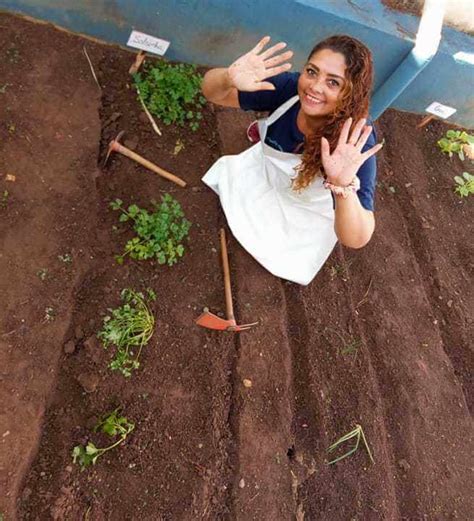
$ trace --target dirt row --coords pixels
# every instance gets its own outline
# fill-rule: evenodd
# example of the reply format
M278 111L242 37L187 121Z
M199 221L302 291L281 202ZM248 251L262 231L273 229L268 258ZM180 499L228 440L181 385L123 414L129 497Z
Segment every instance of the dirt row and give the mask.
M216 198L199 180L219 154L243 151L249 114L207 107L199 133L168 127L158 139L141 113L127 73L132 54L7 15L0 15L0 45L8 59L0 64L0 84L8 84L0 99L0 189L9 191L8 204L1 211L0 287L5 307L0 319L0 489L0 511L7 519L153 519L330 520L469 519L474 512L469 486L472 457L472 341L472 203L458 198L452 191L452 178L465 166L440 155L434 144L447 128L436 122L423 131L416 130L417 117L389 111L381 120L378 131L388 143L380 155L376 237L359 252L337 248L311 285L303 287L277 279L266 272L230 237L229 246L237 316L244 322L259 320L258 328L238 336L207 331L192 324L204 307L222 313L224 305L219 257L218 228L226 223ZM129 260L121 267L113 260L131 234L107 204L115 198L144 206L168 192L180 202L192 226L189 245L182 262L171 268ZM151 289L159 296L152 308L157 322L155 335L144 353L142 367L129 382L106 368L111 356L95 337L108 307L116 307L122 288ZM86 441L98 417L118 406L137 426L123 447L82 473L72 464L71 448ZM186 178L190 188L179 189L119 156L102 166L108 143L121 130L126 130L126 144L163 167ZM327 447L357 424L362 425L376 462L373 466L364 450L333 466L327 466ZM96 69L102 89L96 87L83 52L84 44ZM176 140L184 142L184 149L175 155Z

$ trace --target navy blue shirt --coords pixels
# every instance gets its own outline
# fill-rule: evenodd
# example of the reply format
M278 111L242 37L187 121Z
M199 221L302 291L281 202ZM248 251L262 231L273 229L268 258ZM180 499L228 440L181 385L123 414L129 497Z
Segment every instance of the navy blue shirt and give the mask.
M271 82L275 87L276 91L238 92L240 107L245 110L267 111L271 113L289 99L297 94L297 85L299 76L297 72L292 73L286 72L266 80ZM304 136L297 127L297 116L301 106L299 101L268 128L265 142L277 150L293 153L301 153L304 142ZM374 211L374 196L376 181L376 160L373 156L366 160L357 173L361 185L357 194L362 205L366 210ZM362 150L365 151L376 144L376 138L374 130Z

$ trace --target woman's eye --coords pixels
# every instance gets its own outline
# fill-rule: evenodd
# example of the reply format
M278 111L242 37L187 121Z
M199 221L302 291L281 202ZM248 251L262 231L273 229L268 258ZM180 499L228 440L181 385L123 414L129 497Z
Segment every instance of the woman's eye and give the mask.
M309 76L312 76L316 74L316 73L313 69L309 68L308 69L307 67L306 72Z
M329 80L329 85L332 87L339 87L339 83L335 80Z

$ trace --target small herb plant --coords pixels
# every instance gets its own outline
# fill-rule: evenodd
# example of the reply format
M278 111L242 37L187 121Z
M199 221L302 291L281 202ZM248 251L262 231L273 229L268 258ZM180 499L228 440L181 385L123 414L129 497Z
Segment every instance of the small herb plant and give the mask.
M458 155L460 159L464 161L466 154L470 159L474 159L474 135L471 135L464 131L447 130L445 138L444 137L437 142L438 146L443 153L447 153L451 158L454 153Z
M104 318L103 328L97 335L106 349L112 345L116 347L115 357L108 366L113 370L119 371L126 377L131 377L132 371L139 368L139 359L142 349L150 340L154 331L154 318L147 304L156 299L156 295L151 289L147 289L147 298L141 293L125 288L121 293L123 305L115 309L109 309L110 314Z
M133 221L133 228L137 235L126 243L124 253L116 258L120 265L128 254L132 259L143 260L156 258L159 264L167 264L172 267L183 255L185 250L183 242L188 235L191 224L185 217L180 205L170 194L165 194L160 204L152 200L154 209L152 213L135 205L131 205L126 210L121 200L117 199L109 205L112 209L121 211L120 222Z
M456 176L453 178L457 185L455 188L455 192L461 197L466 197L474 193L474 175L467 172L463 172L462 177Z
M196 70L196 66L184 64L171 64L164 61L158 61L153 65L145 66L143 73L133 74L135 84L143 101L150 112L161 120L165 125L176 124L183 126L187 123L194 132L199 128L199 123L202 118L201 110L206 101L201 92L201 85L202 77Z
M82 445L78 445L74 447L72 452L73 462L79 464L82 470L96 463L97 459L108 451L114 448L124 442L129 434L134 430L135 426L133 422L130 422L125 416L119 416L119 409L116 409L102 418L93 429L94 432L101 432L113 438L119 435L119 439L109 446L103 448L99 448L93 443L89 441L86 446Z
M329 447L328 452L332 452L338 448L341 444L354 438L356 439L356 442L352 449L340 456L335 459L328 462L328 466L329 465L333 464L351 455L357 451L361 440L361 438L366 449L372 463L375 463L373 457L366 439L361 425L357 424L356 425L355 429L343 436L333 444Z

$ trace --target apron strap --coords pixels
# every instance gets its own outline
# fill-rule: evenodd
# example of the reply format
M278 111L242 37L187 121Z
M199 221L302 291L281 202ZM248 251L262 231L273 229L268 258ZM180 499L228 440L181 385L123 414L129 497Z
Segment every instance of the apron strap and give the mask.
M268 126L272 124L291 108L299 99L299 95L295 95L289 99L279 107L268 117L262 120L259 120L259 131L262 144L265 140Z
M266 120L266 123L268 127L278 119L286 112L298 101L299 97L300 96L296 95L295 96L289 99L283 104L274 111Z

